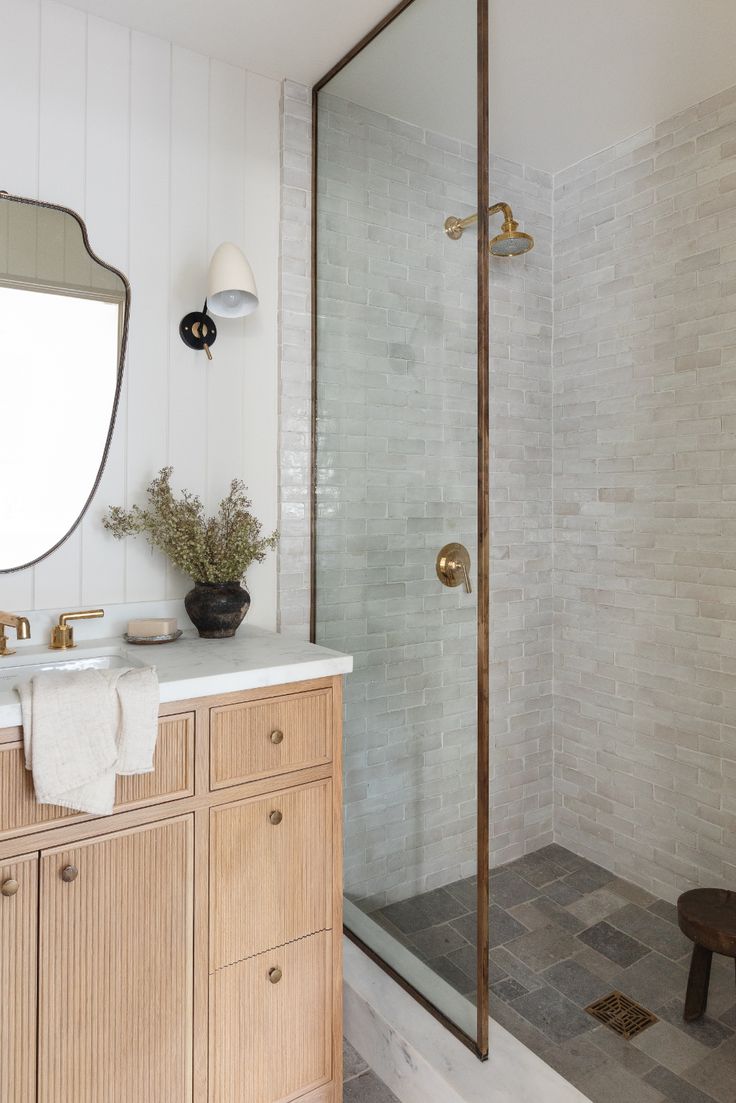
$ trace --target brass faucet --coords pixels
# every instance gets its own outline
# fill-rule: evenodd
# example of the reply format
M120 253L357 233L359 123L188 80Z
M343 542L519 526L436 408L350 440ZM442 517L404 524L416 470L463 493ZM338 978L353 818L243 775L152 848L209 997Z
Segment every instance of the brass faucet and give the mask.
M16 652L8 648L8 638L4 630L6 628L14 628L18 640L26 640L30 639L31 635L29 622L27 618L0 611L0 657L11 656Z
M68 622L104 617L104 610L99 609L62 613L59 617L58 623L53 629L49 649L55 650L75 648L73 628Z

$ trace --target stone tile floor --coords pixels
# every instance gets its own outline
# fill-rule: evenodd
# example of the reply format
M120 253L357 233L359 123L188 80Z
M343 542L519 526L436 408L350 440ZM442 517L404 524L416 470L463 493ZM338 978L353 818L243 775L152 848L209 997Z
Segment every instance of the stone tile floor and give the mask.
M736 990L733 961L714 957L707 1017L698 1023L684 1024L682 1013L691 945L678 929L675 907L555 844L494 870L491 875L490 962L491 1016L596 1103L736 1103ZM458 990L473 999L475 967L475 881L472 877L373 912L371 916ZM628 1043L587 1014L584 1007L617 988L656 1014L659 1021ZM364 1070L350 1081L347 1103L385 1103L393 1098L383 1084L361 1086L361 1078L374 1075Z
M396 1097L378 1077L346 1039L343 1046L344 1050L344 1088L343 1103L399 1103Z

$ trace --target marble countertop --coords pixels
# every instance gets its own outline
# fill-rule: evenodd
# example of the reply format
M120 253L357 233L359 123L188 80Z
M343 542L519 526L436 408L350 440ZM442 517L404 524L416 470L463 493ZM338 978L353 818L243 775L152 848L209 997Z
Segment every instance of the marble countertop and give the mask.
M216 695L348 673L353 669L352 657L287 636L243 625L234 638L222 640L201 640L192 629L176 642L164 645L130 646L119 638L92 639L81 642L73 650L53 653L44 646L18 647L16 656L1 661L0 674L12 675L14 667L34 662L81 660L101 655L129 658L133 666L150 665L157 670L160 688L160 701L164 703L196 697ZM0 680L0 728L21 725L21 713L18 693L12 688L5 689Z

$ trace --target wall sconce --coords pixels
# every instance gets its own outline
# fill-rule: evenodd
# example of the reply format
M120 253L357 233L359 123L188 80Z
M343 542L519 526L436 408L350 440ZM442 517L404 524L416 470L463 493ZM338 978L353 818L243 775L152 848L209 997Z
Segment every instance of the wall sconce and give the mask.
M211 315L228 318L242 317L254 312L258 305L257 290L252 270L242 251L234 243L226 242L219 245L212 257L209 268L207 297L201 312L190 312L180 322L179 331L181 338L188 347L198 351L205 351L208 359L212 360L211 348L217 337L217 328Z

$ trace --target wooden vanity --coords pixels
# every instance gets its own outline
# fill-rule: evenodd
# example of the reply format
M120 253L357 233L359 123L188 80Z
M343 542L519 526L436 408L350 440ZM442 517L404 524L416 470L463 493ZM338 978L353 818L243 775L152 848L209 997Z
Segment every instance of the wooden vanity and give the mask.
M118 780L116 811L112 817L95 818L37 804L24 762L21 728L0 729L0 1098L5 1103L336 1103L342 1098L341 913L342 900L341 677L323 678L162 704L154 773Z

